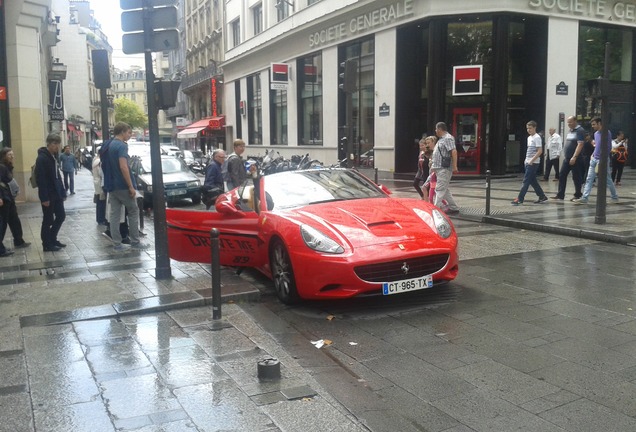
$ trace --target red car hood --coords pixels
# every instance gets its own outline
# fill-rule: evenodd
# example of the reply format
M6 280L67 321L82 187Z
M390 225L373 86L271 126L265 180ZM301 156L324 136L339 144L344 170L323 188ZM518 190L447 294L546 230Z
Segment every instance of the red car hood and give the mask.
M406 244L411 241L417 241L422 246L439 245L439 241L443 239L412 209L416 208L430 215L434 207L421 200L393 198L377 198L342 201L305 206L294 211L300 220L307 218L326 226L341 237L346 239L354 247L376 246L382 244L398 242ZM314 223L310 224L328 235L327 231ZM430 219L432 225L432 215Z

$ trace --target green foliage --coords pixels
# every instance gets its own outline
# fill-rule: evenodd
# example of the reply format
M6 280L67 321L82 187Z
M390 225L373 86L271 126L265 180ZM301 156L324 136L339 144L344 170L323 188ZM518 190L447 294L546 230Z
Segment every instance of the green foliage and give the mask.
M115 121L128 123L133 129L138 128L147 128L148 122L147 116L139 107L135 102L124 98L119 98L114 101L115 111Z

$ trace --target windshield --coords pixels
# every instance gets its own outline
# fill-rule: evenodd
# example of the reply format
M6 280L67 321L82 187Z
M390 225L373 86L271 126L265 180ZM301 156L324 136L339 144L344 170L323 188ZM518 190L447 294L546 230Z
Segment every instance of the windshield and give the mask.
M289 172L270 175L263 178L265 190L271 199L275 209L293 208L311 204L334 201L382 197L387 197L377 186L355 171L339 169L331 170L313 170Z
M174 173L184 171L188 171L189 169L185 164L183 160L175 158L162 158L161 161L163 174ZM142 168L144 173L151 173L151 159L142 159Z

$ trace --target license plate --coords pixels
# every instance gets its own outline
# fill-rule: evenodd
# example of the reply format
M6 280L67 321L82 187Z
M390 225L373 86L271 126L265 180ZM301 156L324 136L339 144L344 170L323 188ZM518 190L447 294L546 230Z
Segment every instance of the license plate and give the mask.
M388 295L397 294L405 292L418 290L425 289L433 287L433 280L432 275L428 275L422 277L391 282L386 282L382 284L383 295Z
M186 190L182 189L176 189L174 190L168 190L165 195L172 196L184 195L188 192Z

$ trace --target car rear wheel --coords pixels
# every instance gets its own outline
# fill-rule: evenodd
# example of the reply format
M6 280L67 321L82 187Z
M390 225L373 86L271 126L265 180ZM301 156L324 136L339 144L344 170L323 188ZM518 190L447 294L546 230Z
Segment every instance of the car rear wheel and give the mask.
M280 240L276 240L272 246L270 254L270 264L276 293L279 300L285 304L292 304L298 301L298 296L294 274L289 254L285 246Z

